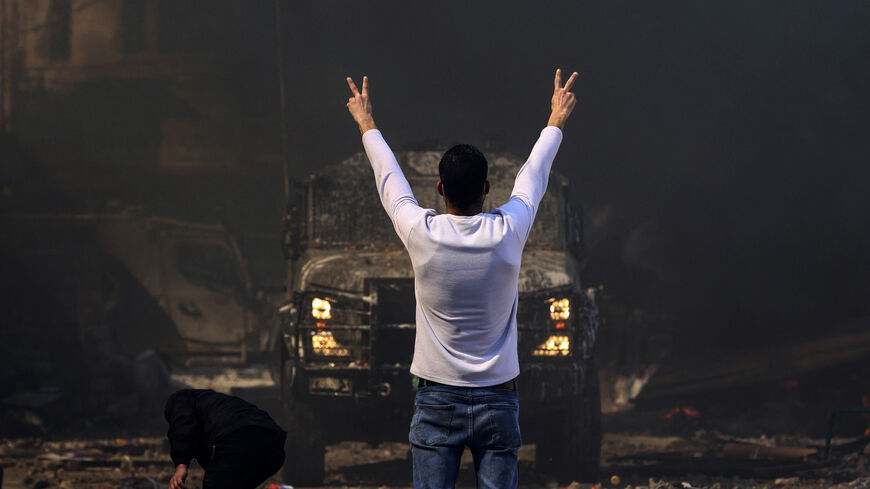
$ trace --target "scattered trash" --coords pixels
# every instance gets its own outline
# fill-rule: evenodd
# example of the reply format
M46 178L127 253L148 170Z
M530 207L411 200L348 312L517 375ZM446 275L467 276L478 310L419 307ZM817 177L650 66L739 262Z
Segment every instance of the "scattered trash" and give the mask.
M795 485L799 484L800 480L798 477L789 477L787 478L776 478L774 482L774 486L789 485Z
M751 459L758 459L763 458L768 459L791 460L806 461L810 456L818 454L818 450L814 448L790 447L781 447L739 443L726 443L723 447L722 451L725 456L736 457L743 457Z
M613 373L605 373L602 377L608 385L602 390L607 393L603 402L603 410L609 412L616 412L633 408L632 402L636 399L655 373L657 369L657 364L652 364L636 371L628 375Z
M831 489L870 489L870 477L863 477L854 480L850 482L844 483L835 486Z
M165 489L166 487L154 479L149 477L135 477L122 480L117 489Z
M740 438L709 431L702 437L685 438L645 435L605 434L603 447L605 458L602 479L594 483L566 482L524 486L560 489L760 489L870 489L870 473L866 472L867 456L862 453L869 440L854 439L852 452L842 449L835 451L830 462L784 459L771 456L771 451L786 450L791 457L820 450L824 440L799 437L770 436L755 438ZM102 439L71 439L55 441L40 439L8 439L0 441L0 465L6 472L5 487L56 489L166 489L168 456L163 437L113 437ZM332 487L358 487L338 478L357 474L354 467L378 460L377 467L395 466L398 472L408 466L402 462L409 445L400 443L372 446L356 441L329 446ZM367 487L395 488L408 486L399 474L393 482L384 480L385 474L378 469L370 474ZM279 479L273 479L262 485L262 489L292 489L292 485L281 484ZM191 468L191 487L201 487L201 467ZM732 444L739 456L726 456L721 452L724 444ZM529 463L535 452L531 449L520 456L520 463Z
M700 411L696 409L689 407L680 407L674 408L670 410L662 416L662 418L668 420L679 414L691 417L700 417Z
M666 489L670 487L669 483L663 480L658 480L658 481L653 478L649 478L649 488L652 489Z

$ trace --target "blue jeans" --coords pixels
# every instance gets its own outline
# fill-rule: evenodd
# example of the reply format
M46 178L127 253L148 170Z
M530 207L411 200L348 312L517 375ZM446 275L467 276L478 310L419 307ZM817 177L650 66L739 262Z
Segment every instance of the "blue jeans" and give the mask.
M421 387L416 394L414 415L412 419L409 438L413 461L414 489L446 489L455 487L460 465L461 456L466 446L471 449L476 473L478 489L508 489L517 487L518 477L517 460L521 439L518 416L518 392L489 388L466 388L443 386Z

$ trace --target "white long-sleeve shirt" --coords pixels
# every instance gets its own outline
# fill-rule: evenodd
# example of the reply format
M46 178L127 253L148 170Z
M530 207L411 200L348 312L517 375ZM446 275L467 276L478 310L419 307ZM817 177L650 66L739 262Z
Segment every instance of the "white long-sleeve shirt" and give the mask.
M549 126L543 130L528 159L518 172L510 200L491 212L468 216L438 214L433 210L420 207L392 152L378 129L367 130L361 138L372 167L381 201L410 256L415 276L416 316L416 338L411 373L426 379L453 386L474 387L498 385L519 375L516 318L518 299L518 282L523 248L528 237L539 204L546 190L551 166L562 138L560 128Z

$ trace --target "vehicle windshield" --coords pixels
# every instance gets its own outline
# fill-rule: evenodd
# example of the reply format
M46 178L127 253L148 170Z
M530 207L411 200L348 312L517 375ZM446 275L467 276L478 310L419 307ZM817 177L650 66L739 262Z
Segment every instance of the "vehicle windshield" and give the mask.
M368 163L363 157L357 156L338 165L326 168L309 180L306 191L308 209L305 232L311 246L326 247L391 248L402 247L378 197ZM575 231L565 229L567 224L576 220L565 214L579 211L563 204L565 196L564 179L557 175L551 181L547 192L540 205L527 246L561 250L566 248L566 235ZM443 201L436 191L437 173L437 159L434 163L436 171L432 171L433 152L404 152L397 155L420 206L444 212ZM485 207L488 211L506 202L513 187L513 179L522 162L515 157L501 157L490 163L489 179L492 189L486 200Z

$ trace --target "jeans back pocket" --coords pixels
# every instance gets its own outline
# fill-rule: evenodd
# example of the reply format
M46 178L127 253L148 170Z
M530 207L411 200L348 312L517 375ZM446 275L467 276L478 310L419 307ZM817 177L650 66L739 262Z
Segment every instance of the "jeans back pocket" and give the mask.
M486 408L492 436L491 438L493 446L501 448L519 448L521 445L521 434L519 425L518 410L518 405L510 403L486 404Z
M450 433L450 426L453 419L454 405L443 405L415 404L415 411L412 422L412 431L415 438L418 443L431 446L440 444L446 442Z

